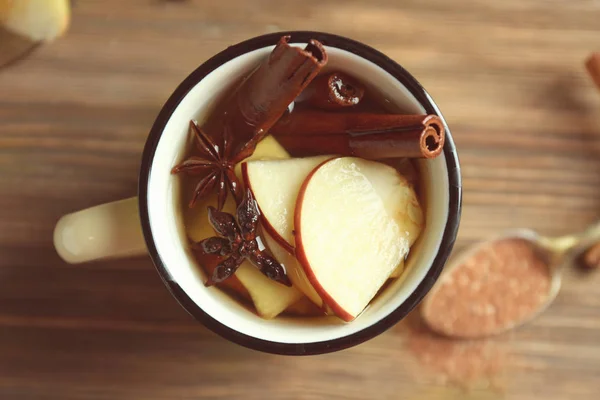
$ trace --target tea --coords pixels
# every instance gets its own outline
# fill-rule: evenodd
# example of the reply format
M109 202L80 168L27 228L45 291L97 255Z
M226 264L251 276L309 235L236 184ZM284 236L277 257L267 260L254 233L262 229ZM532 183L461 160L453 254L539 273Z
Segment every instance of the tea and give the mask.
M305 50L289 46L284 37L267 60L246 79L232 96L220 101L202 127L193 122L189 125L197 146L190 147L187 159L172 170L182 174L181 199L186 230L199 267L205 271L207 285L223 290L264 318L273 318L281 314L308 316L333 314L345 321L352 321L363 311L389 280L401 276L406 258L424 226L423 201L417 194L419 173L411 158L438 156L445 140L443 126L436 116L397 114L383 97L354 77L336 71L322 72L328 56L322 46L313 40ZM260 85L273 89L266 96ZM284 84L274 84L271 79L284 79ZM281 87L285 93L276 93Z

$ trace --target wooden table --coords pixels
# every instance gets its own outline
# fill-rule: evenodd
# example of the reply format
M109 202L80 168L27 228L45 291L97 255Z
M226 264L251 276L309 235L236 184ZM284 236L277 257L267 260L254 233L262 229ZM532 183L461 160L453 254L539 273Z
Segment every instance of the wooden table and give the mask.
M60 215L99 203L135 195L142 146L155 116L175 86L200 63L230 44L264 33L287 29L325 30L348 36L378 48L402 64L425 85L447 117L460 152L464 182L464 211L458 247L508 228L529 227L551 236L580 230L600 217L600 100L582 66L585 57L600 46L600 4L595 1L415 1L375 0L368 2L332 0L273 1L214 0L199 1L78 1L74 5L72 26L67 36L42 48L23 61L0 72L0 399L258 399L492 399L592 399L600 393L600 273L583 275L569 270L558 299L542 317L504 339L513 355L501 392L478 388L466 393L445 386L427 373L404 347L402 324L366 344L339 353L316 357L292 358L258 353L226 342L192 320L169 295L147 257L70 266L60 260L52 247L52 229Z

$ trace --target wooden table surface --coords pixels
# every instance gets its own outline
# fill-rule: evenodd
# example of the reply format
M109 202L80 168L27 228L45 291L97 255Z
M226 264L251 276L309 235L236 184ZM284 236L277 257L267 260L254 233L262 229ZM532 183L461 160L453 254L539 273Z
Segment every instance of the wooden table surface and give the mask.
M350 37L380 49L412 72L430 92L449 121L459 150L464 180L464 211L457 248L512 227L530 227L550 236L578 231L600 218L600 97L585 74L582 61L593 50L600 50L600 5L599 1L488 0L436 1L354 0L246 1L75 0L72 25L67 35L0 73L0 399L339 399L593 399L600 391L600 275L567 271L561 294L547 312L531 324L501 339L512 354L500 389L475 388L467 392L448 387L424 369L405 347L403 324L358 347L325 356L298 358L262 354L228 343L194 321L172 300L147 257L74 266L62 263L52 247L52 229L59 216L88 206L135 195L142 146L155 117L174 87L204 60L231 44L264 33L290 29L324 30Z

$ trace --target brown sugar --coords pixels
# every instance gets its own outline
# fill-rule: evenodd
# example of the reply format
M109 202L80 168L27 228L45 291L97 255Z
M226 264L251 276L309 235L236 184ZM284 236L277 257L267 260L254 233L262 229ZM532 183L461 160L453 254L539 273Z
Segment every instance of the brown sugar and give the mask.
M432 330L451 337L473 338L485 336L501 332L514 326L532 316L545 304L550 289L551 277L548 267L530 242L522 239L511 238L498 240L485 245L464 261L444 274L424 304L423 317Z

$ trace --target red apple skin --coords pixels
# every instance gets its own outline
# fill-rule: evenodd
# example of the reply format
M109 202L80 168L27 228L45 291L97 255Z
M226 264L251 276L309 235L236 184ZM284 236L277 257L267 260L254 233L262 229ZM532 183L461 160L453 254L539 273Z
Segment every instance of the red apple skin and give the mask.
M293 255L295 254L295 248L279 235L275 229L266 218L261 218L261 223L262 225L276 242L288 252ZM243 180L246 187L251 191L254 198L256 198L253 191L251 186L247 168L247 162L244 162L241 167L242 175ZM258 207L261 214L264 214L260 208L260 204L257 203Z
M313 169L306 178L301 187L297 201L294 216L294 224L296 232L295 237L296 251L295 255L304 270L309 281L317 293L322 299L324 303L330 307L337 316L346 322L350 322L356 318L346 311L326 292L317 279L315 274L312 269L304 251L304 247L302 241L301 208L306 190L311 178L322 165L339 157L336 157L323 162Z

